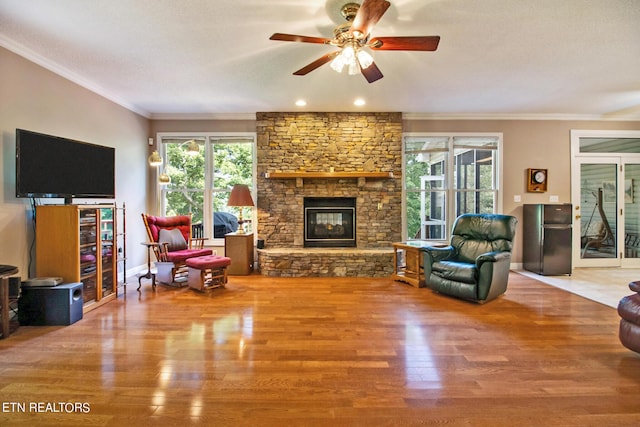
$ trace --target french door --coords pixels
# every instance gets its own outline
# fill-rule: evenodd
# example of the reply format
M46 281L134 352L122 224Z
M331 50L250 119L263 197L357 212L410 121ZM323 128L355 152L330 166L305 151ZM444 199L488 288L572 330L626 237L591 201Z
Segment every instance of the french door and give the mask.
M606 150L622 150L630 144L640 147L637 138L626 138L621 135L609 135L605 138L585 137L575 142L582 151L574 153L572 163L572 201L574 212L573 235L573 266L578 267L640 267L640 153L605 153L603 148L595 148L599 143L601 147L608 143Z

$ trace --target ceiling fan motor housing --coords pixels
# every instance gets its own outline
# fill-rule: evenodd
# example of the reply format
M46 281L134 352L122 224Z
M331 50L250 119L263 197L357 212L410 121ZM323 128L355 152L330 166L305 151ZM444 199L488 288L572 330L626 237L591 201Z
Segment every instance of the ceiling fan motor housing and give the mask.
M334 39L332 44L337 45L335 46L340 46L344 45L348 41L353 40L354 38L353 34L349 31L351 27L351 22L345 23L340 25L334 29Z
M342 16L349 22L353 21L360 7L361 6L357 3L350 2L341 7L341 12Z

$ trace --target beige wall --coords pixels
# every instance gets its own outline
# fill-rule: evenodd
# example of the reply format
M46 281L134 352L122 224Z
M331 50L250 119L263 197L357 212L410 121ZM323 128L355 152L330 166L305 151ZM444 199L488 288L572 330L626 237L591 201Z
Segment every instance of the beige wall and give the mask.
M549 195L557 195L560 203L571 203L571 169L570 136L571 130L640 130L640 122L536 120L405 120L403 132L503 132L503 186L502 190L503 212L517 217L519 222L512 262L522 263L522 222L522 204L550 203ZM526 193L526 174L528 168L548 168L548 191L544 193ZM514 195L521 195L521 202L514 202Z
M27 278L30 260L29 248L33 240L33 233L29 200L15 198L15 128L21 128L71 138L116 148L116 202L127 204L127 242L128 268L146 264L144 248L138 243L146 239L139 213L146 210L146 187L147 177L146 164L149 124L148 120L7 50L0 48L0 125L1 139L0 162L2 169L0 192L0 264L18 265L22 277ZM31 272L35 274L35 258L31 263ZM56 202L63 202L57 199L50 199Z

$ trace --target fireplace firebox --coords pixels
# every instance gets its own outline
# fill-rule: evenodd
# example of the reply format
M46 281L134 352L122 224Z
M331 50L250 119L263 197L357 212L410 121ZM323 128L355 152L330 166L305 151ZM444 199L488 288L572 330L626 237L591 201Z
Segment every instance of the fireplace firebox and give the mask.
M331 198L309 197L304 199L304 247L356 247L356 198L351 198L339 197Z

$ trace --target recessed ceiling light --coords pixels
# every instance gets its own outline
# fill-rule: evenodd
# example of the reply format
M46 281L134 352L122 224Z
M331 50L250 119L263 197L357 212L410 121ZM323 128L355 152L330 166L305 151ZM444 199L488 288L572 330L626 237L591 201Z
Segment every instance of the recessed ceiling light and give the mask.
M366 103L364 99L359 98L355 100L354 103L355 106L364 106Z
M303 107L307 105L307 102L305 100L301 99L300 99L295 102L295 105L299 107Z

